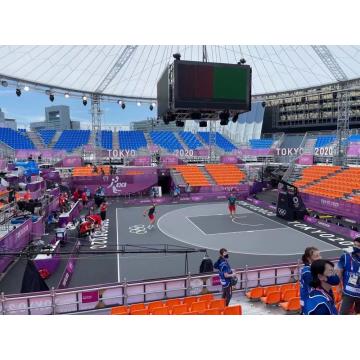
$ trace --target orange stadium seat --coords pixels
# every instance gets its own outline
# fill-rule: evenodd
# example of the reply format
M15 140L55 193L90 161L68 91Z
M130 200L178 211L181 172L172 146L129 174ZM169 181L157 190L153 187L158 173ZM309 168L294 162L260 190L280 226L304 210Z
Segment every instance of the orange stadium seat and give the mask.
M165 307L153 308L150 312L149 310L150 314L155 315L169 315L170 313L170 309L168 307L164 306Z
M128 315L129 311L128 307L126 306L116 306L118 307L113 307L111 310L111 315Z
M191 304L191 311L193 311L204 312L209 306L209 302L205 301L200 301L202 302L195 302Z
M192 296L194 297L187 297L183 299L182 303L188 305L186 306L191 306L193 303L198 301L198 297Z
M182 301L178 298L173 298L175 299L169 299L165 301L165 306L170 307L168 308L172 308L172 307L177 305L181 305Z
M138 304L134 304L130 305L130 314L131 314L135 311L146 309L146 307L144 303L140 303Z
M264 288L260 287L257 287L250 290L250 291L246 293L246 295L249 299L254 301L256 300L258 301L264 294Z
M236 185L245 180L246 180L246 175L237 165L233 164L208 164L204 166L206 170L209 173L216 183L218 185L230 186L231 185Z
M225 301L225 299L215 299L217 300L212 300L209 304L209 308L214 308L223 310L226 306Z
M221 315L222 313L222 309L214 308L210 308L212 309L208 309L203 312L203 315Z
M148 309L144 308L146 309L142 309L131 312L131 315L149 315L149 313Z
M223 315L242 315L242 309L241 305L233 305L235 306L230 306L225 308L223 312Z
M283 302L287 302L291 299L297 297L297 291L294 287L293 289L286 290L283 292L281 292L281 301Z
M147 307L150 312L154 309L157 308L163 307L164 305L165 304L161 301L157 301L149 303Z
M270 291L272 292L268 292L266 296L262 297L261 296L261 301L268 305L274 305L280 303L281 299L281 292L279 291Z
M172 314L175 315L181 315L187 312L188 312L188 305L184 304L180 304L182 305L177 305L172 308Z
M211 294L203 294L205 295L201 295L198 297L198 301L210 301L214 300L214 296Z
M291 299L287 302L280 303L280 306L286 311L296 312L300 311L301 306L300 305L300 298L298 297L296 297Z

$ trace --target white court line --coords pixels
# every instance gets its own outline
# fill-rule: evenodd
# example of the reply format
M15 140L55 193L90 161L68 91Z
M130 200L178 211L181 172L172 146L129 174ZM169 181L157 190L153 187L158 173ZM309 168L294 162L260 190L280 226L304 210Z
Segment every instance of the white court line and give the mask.
M282 228L263 229L255 230L242 230L231 232L216 233L206 234L207 236L220 235L228 234L249 232L253 233L254 232L263 231L280 230L290 230L286 227L282 227Z
M118 208L116 208L116 226L117 244L117 252L118 250L119 252L119 241L118 224L118 211L117 213ZM118 252L117 254L117 267L118 281L120 284L120 253Z
M186 219L195 227L204 235L206 236L209 235L202 230L194 223L187 217L185 216Z
M171 213L172 212L168 212L161 216L158 221L158 229L165 235L175 240L189 245L194 246L201 248L204 248L215 251L219 251L219 248L214 248L207 245L201 244L197 244L193 242L189 242L179 238L178 237L168 233L168 232L161 228L160 224L160 220L161 220ZM271 253L273 254L258 253L254 253L239 251L230 250L229 249L230 253L244 255L252 255L259 256L257 255L266 256L288 256L303 255L303 251L300 253L281 254L277 254ZM340 251L341 249L330 249L328 250L321 250L322 254L324 252L329 252Z
M299 230L284 224L280 223L265 216L254 211L249 209L252 213L256 214L277 224L280 224L285 226L291 230L294 230L312 239L318 240L326 244L334 247L335 249L333 251L340 250L344 250L341 248L339 248L334 245L330 244L325 241L321 240L314 236L312 236ZM326 251L331 251L333 250L321 250L321 252ZM240 205L238 205L242 207L244 206Z

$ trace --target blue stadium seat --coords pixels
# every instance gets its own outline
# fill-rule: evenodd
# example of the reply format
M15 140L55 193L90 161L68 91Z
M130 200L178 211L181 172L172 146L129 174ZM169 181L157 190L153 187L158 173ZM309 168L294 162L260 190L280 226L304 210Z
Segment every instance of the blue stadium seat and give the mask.
M226 152L230 152L236 149L236 147L228 140L223 136L220 133L216 132L215 137L215 142L217 146L221 148ZM209 144L209 139L210 137L209 132L198 132L198 133L202 139L206 144Z
M70 152L79 147L88 144L90 137L90 130L64 130L61 135L60 137L54 146L54 149L65 150L69 151Z
M182 146L175 136L173 132L169 131L151 131L150 134L153 143L166 149L170 152L173 152L177 150L182 150L183 148Z
M35 149L35 147L32 141L27 137L23 131L19 132L9 128L0 128L0 141L1 141L6 144L10 147L14 149Z
M328 135L324 136L319 136L316 141L315 146L315 148L319 148L324 147L330 144L335 141L335 135Z
M273 140L271 139L250 139L249 142L251 148L254 149L270 149L273 143Z
M41 130L38 132L43 141L46 146L48 146L51 142L56 133L56 130L50 129L46 130Z
M102 130L101 135L101 144L104 149L111 150L113 145L113 141L112 132L111 130Z
M202 147L202 145L201 143L196 137L193 133L186 131L181 131L179 134L182 139L189 149L194 150L195 150Z
M123 150L137 150L142 147L147 147L147 142L144 135L143 131L119 131L119 141L120 149Z
M349 138L349 142L360 142L360 134L355 134L357 135L351 135Z

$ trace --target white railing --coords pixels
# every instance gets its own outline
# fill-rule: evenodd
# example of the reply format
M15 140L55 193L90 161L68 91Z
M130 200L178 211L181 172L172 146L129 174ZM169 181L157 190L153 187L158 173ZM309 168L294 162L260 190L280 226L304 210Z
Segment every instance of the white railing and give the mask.
M97 308L110 308L114 306L174 298L196 295L200 295L205 289L211 293L220 293L222 289L217 274L209 273L210 274L191 275L147 281L136 281L111 284L96 286L92 286L62 290L52 290L48 292L34 293L23 295L9 295L1 294L0 303L0 313L4 315L11 314L65 314L93 310ZM238 281L233 292L245 292L250 288L280 284L298 281L300 268L300 263L294 263L269 267L236 269Z

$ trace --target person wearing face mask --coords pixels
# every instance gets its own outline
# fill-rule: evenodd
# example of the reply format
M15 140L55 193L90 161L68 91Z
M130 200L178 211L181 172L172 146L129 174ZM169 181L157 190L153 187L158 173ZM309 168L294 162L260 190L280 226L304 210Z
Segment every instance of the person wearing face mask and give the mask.
M337 315L338 313L335 305L334 296L332 290L332 286L336 286L340 283L340 279L334 272L334 266L332 262L328 260L320 259L312 262L311 269L312 280L310 284L312 288L309 293L309 295L305 302L303 310L303 315Z
M340 312L341 315L349 315L354 306L355 314L360 314L360 237L354 238L353 253L344 253L340 258L338 265L338 274L342 281L343 290L341 307Z
M304 304L308 296L311 289L310 284L312 280L311 271L310 267L313 261L321 259L320 251L315 247L307 247L303 255L302 256L302 260L305 266L301 269L300 282L300 302L302 309L304 306Z
M223 289L222 298L224 298L227 306L229 305L232 295L232 279L236 278L236 274L232 270L228 261L229 255L226 248L221 248L219 252L220 256L214 265L214 268L218 270L221 284Z

